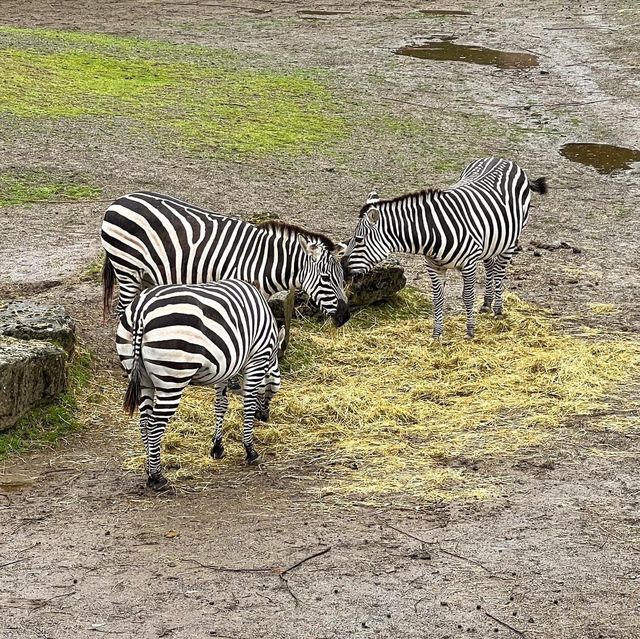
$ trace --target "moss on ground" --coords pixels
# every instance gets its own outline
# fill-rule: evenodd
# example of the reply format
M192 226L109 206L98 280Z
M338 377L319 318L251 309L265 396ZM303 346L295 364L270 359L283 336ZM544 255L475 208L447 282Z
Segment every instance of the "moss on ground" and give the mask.
M39 170L31 170L17 171L16 170L0 172L0 207L22 204L32 202L53 202L57 200L75 200L94 199L102 195L100 187L90 184L82 178L77 176Z
M6 458L11 454L25 451L53 443L67 435L81 429L81 423L78 419L78 399L88 385L92 367L92 357L87 351L77 351L68 368L68 389L55 402L32 410L20 420L14 428L8 431L0 433L0 460Z
M0 85L0 110L22 118L125 117L153 130L160 136L170 136L186 147L216 154L245 153L307 152L344 135L346 128L337 103L330 91L309 72L284 73L277 70L244 68L239 58L228 53L202 47L129 39L106 35L58 32L49 30L0 28L4 80Z

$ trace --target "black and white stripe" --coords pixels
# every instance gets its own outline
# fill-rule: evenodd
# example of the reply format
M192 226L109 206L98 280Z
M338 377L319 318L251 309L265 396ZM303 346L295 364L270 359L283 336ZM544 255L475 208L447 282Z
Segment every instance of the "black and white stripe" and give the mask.
M146 192L138 192L119 198L108 208L103 221L101 234L106 256L103 274L105 314L110 307L115 277L121 286L117 311L119 316L138 292L149 286L167 284L193 284L235 278L258 284L266 295L294 287L302 290L339 326L348 320L349 312L344 289L344 275L333 242L324 235L279 222L269 222L259 225L212 213L170 197Z
M161 440L168 422L176 411L185 388L189 385L211 385L215 387L215 430L211 452L214 459L224 456L222 441L222 425L228 405L227 386L229 379L243 373L244 420L243 441L248 463L256 463L260 458L253 445L254 417L267 420L270 401L281 385L277 355L281 339L272 313L262 293L254 286L243 281L233 280L197 285L174 285L154 287L141 292L125 310L118 326L116 344L121 362L130 379L124 406L132 414L137 407L140 411L140 427L147 460L148 485L160 490L167 483L161 472L160 459Z
M445 275L448 268L461 270L463 278L463 297L467 318L467 336L473 337L475 326L473 310L477 265L480 260L485 264L486 278L483 311L490 312L492 308L496 316L502 316L503 281L506 269L517 247L519 235L527 223L532 190L544 194L546 190L545 178L529 181L523 170L514 162L495 158L485 158L471 163L464 170L459 181L450 188L413 193L390 200L380 200L374 191L363 208L353 236L347 243L343 264L346 272L355 274L368 271L392 252L405 252L425 255L433 292L435 321L433 336L439 338L443 330L444 286Z

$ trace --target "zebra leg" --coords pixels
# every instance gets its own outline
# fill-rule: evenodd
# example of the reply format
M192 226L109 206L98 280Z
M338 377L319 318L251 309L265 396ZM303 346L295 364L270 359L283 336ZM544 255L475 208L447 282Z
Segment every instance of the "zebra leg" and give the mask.
M228 406L227 386L226 383L221 385L216 385L215 416L215 432L213 440L213 444L211 450L211 456L215 459L222 459L225 454L224 447L222 441L223 434L222 429L224 419Z
M494 315L497 318L503 318L503 299L504 281L506 270L513 256L515 249L512 249L503 253L495 258L494 274L495 286L495 299L493 307Z
M248 464L259 464L263 459L253 446L253 430L254 426L256 409L258 405L257 398L257 390L264 377L267 365L266 362L261 362L261 364L246 370L244 378L243 419L244 417L243 434L243 443L246 453L246 460Z
M440 268L435 268L428 264L427 270L431 280L433 296L433 304L435 323L434 321L433 338L438 339L441 337L443 329L444 307L444 294L445 270Z
M462 267L463 287L463 300L466 312L466 334L467 338L472 339L474 335L475 327L474 310L476 277L477 267L477 261Z
M495 258L493 258L484 261L485 273L485 288L483 305L480 310L481 313L491 313L494 297L494 274Z
M154 398L155 390L151 387L143 387L141 389L141 393L139 406L140 418L140 428L142 440L145 448L145 471L148 475L148 458L149 454L148 435L148 429L149 423L153 410Z
M155 490L161 490L167 486L168 480L162 475L160 463L160 453L161 441L169 419L175 414L185 387L179 387L168 390L157 388L152 414L147 426L147 438L148 444L147 467L148 478L147 485Z

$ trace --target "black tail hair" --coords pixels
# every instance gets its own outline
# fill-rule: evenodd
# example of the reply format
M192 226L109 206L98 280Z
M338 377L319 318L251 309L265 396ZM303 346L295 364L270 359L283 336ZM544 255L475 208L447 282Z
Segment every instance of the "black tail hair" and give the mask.
M131 416L132 416L139 405L141 390L141 376L139 368L136 361L134 359L134 367L131 372L130 378L123 405L124 410Z
M105 320L111 308L113 293L115 278L115 272L112 264L108 256L105 255L105 259L102 272L103 294L103 318Z
M143 366L141 353L144 330L144 324L142 316L142 312L139 308L137 313L133 314L132 319L132 367L129 376L129 382L123 404L124 409L131 417L139 406L141 394L141 367Z
M535 180L529 180L529 186L532 191L539 193L542 195L546 194L548 190L545 177L541 177Z

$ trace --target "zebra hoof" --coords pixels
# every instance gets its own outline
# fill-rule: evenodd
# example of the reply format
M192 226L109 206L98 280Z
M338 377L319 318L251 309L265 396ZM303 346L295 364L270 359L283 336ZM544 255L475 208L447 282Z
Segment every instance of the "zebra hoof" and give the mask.
M480 308L479 312L482 313L491 313L491 307L486 305L484 305Z
M465 339L469 341L472 341L474 338L474 333L468 333L465 335Z
M263 460L262 456L252 447L246 449L246 461L248 465L256 465L260 464Z
M164 490L168 487L169 483L167 479L160 473L156 475L152 475L148 476L147 481L147 486L155 491L160 491Z
M497 312L495 313L494 314L494 319L501 320L505 318L505 314L501 312Z
M268 422L270 414L269 410L267 409L260 409L262 410L257 410L255 413L255 419L256 419L263 422Z
M221 442L215 442L211 449L210 454L213 459L221 459L225 456L225 452L224 447Z

